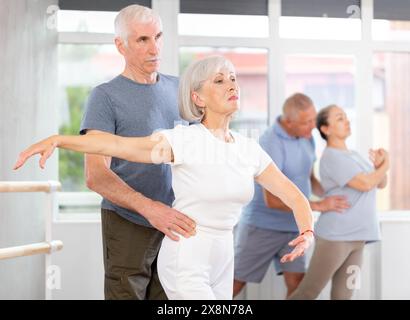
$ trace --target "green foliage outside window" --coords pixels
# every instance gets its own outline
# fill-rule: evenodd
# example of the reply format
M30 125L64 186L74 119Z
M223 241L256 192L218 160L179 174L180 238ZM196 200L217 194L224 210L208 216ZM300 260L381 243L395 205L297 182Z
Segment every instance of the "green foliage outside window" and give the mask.
M88 190L85 184L84 173L84 158L82 154L60 149L59 152L59 170L60 180L62 183L64 191L88 191ZM82 87L67 87L66 91L69 107L70 122L67 124L62 125L59 130L59 134L70 135L78 135L82 117L83 115L85 102L92 88L80 86Z

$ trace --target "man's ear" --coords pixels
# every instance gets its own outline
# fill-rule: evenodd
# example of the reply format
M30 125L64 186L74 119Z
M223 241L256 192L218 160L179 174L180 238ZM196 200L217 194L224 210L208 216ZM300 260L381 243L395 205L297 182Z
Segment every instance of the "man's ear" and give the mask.
M195 105L199 107L205 107L205 103L200 96L199 93L195 92L192 92L191 94L191 98Z
M282 117L282 120L286 126L287 127L292 128L293 126L292 120L291 122L288 117L284 117L283 119Z
M125 51L125 44L122 38L118 37L116 37L114 41L115 41L115 46L116 44L117 49L121 55L124 55Z

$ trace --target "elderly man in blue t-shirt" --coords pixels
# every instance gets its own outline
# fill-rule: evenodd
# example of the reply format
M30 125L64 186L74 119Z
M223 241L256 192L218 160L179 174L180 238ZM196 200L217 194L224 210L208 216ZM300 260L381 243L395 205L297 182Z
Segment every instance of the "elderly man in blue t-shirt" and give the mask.
M174 240L180 238L177 234L187 237L193 235L195 223L188 217L170 207L174 199L171 183L171 172L168 165L160 165L132 163L119 159L87 154L85 159L87 186L104 197L101 212L105 279L104 290L106 299L167 299L158 277L156 263L158 253L164 234ZM109 133L125 136L146 136L152 134L154 130L174 128L175 124L181 121L177 105L178 79L158 72L162 42L162 24L159 16L149 8L137 5L131 5L121 10L115 19L116 47L125 60L125 67L123 73L110 81L94 88L89 97L81 126L81 134Z
M288 296L294 291L302 280L306 270L305 256L288 263L281 263L279 259L292 250L288 243L298 235L298 229L290 209L281 200L259 186L255 184L255 195L250 204L244 209L242 218L237 228L235 246L235 270L234 295L238 294L247 282L260 283L264 277L269 265L273 260L277 274L283 274ZM324 193L322 186L315 176L313 170L313 166L315 159L315 147L312 132L316 124L316 111L312 101L308 96L297 92L285 101L282 114L272 126L266 130L260 138L260 145L271 157L279 169L303 192L306 197L310 197L312 192L317 196L322 197ZM349 207L345 197L335 195L316 201L310 201L312 209L316 211L341 211Z

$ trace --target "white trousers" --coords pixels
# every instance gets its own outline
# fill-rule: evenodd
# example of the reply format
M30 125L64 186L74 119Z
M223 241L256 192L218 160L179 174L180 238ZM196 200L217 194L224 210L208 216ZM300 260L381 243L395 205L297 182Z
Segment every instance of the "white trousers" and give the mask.
M189 238L185 238L181 236L179 241L174 241L165 236L164 238L159 253L157 262L159 279L169 300L232 300L233 296L233 270L234 266L233 241L233 234L232 230L218 230L197 226L196 231L196 235Z

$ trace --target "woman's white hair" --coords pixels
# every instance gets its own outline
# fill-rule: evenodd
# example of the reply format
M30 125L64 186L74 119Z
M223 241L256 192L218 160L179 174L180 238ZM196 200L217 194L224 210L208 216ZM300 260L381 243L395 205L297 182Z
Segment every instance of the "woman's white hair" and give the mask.
M124 41L125 45L128 45L128 38L130 26L133 23L139 23L144 24L154 22L158 22L162 25L160 16L151 9L140 5L130 5L124 8L120 11L116 17L114 22L115 30L115 36L120 38Z
M192 101L191 94L193 91L199 92L203 85L204 81L208 80L213 75L224 69L228 69L230 71L235 72L235 69L231 61L222 56L214 55L215 56L210 56L194 62L187 67L180 79L179 86L179 109L181 117L185 120L191 122L201 121L205 115L204 108L198 106Z

